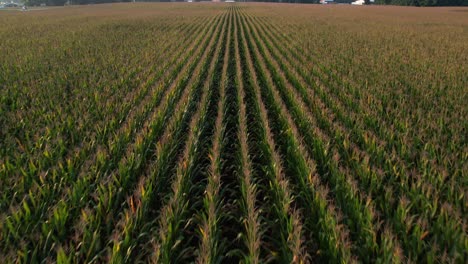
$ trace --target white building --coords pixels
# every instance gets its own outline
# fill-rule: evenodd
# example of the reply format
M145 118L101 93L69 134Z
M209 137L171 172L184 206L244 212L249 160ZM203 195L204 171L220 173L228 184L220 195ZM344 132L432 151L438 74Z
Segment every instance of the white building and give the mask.
M363 0L357 0L351 3L353 5L364 5L365 3L365 1Z
M353 5L365 5L365 1L363 0L357 0L351 3ZM368 2L373 3L374 3L375 0L371 0Z

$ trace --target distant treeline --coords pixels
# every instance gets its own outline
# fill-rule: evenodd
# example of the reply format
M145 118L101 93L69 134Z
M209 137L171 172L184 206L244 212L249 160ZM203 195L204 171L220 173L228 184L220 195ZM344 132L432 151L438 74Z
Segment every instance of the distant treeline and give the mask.
M468 0L376 0L376 4L398 5L409 6L468 6Z
M117 0L119 1L113 0L25 0L24 3L29 6L38 6L42 4L46 4L48 6L53 6L74 5L78 5L97 4L108 3L129 2L133 2L130 0Z
M386 5L391 5L414 6L468 6L468 0L375 0L374 4L369 1L365 2L371 4ZM319 0L259 0L262 2L273 2L294 3L319 3ZM350 3L356 0L335 0L334 3ZM250 2L252 1L247 1Z
M375 4L386 5L392 5L415 6L468 6L468 0L375 0ZM106 3L127 2L131 2L134 0L26 0L24 4L31 6L37 6L43 4L50 6L59 6L69 4L75 5L94 4ZM295 3L319 3L319 0L262 0L258 2L272 2ZM136 2L172 2L169 0L148 0L138 1ZM335 0L336 3L349 3L354 0ZM239 1L242 2L256 2L254 1ZM183 2L182 0L178 0L175 2Z

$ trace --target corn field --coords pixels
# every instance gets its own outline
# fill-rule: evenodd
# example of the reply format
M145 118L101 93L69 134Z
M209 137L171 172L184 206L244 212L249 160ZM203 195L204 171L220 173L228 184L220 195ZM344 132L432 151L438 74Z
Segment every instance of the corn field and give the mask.
M144 4L140 3L61 8L30 12L5 12L0 15L0 230L0 263L9 263L323 263L467 263L468 257L468 17L465 8L366 7L232 3Z

